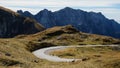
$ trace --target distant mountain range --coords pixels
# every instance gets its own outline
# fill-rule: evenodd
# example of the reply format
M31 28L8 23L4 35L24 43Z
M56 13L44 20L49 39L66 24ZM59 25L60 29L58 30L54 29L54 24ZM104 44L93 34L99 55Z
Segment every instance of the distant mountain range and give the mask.
M0 6L0 38L6 38L13 37L20 34L32 34L40 31L44 29L44 27L35 20L31 18L22 16L19 14L15 12L14 12L11 10Z
M103 35L110 36L117 38L120 38L120 24L113 20L111 20L105 17L102 13L88 12L78 9L73 9L69 7L67 7L58 11L52 12L46 9L45 9L41 11L35 15L33 15L28 11L23 12L22 10L18 10L17 12L26 17L30 17L35 19L41 24L47 28L49 28L55 26L62 26L70 24L72 25L80 31L88 33L97 34Z

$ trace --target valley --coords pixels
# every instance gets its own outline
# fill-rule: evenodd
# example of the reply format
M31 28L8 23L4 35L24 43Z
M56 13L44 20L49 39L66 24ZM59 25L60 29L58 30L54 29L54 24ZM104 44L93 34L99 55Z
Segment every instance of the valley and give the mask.
M33 15L30 15L31 17L26 16L20 13L15 12L9 9L2 7L0 7L0 68L120 68L120 57L119 59L120 53L119 47L120 45L120 41L119 36L120 38L119 30L120 28L118 23L113 20L110 20L104 17L101 13L87 12L81 10L77 10L67 7L59 11L54 12L53 13L51 12L46 9L40 12L37 17L33 18L32 19ZM70 59L70 62L55 62L44 59L43 60L44 56L42 54L43 58L39 57L32 53L37 50L46 48L59 47L61 46L66 47L70 47L72 44L73 48L67 48L60 50L56 50L50 53L50 55L58 56L60 58L66 58L65 61ZM82 59L82 61L78 61L74 62L73 59L71 61L70 58ZM96 46L98 47L84 47L89 45ZM118 45L118 47L109 47L110 45L114 45L112 46ZM77 22L76 23L75 25L71 24L74 23L73 20ZM52 14L55 13L55 18L52 19L52 18L54 14ZM97 46L102 45L106 47ZM76 48L76 45L80 47ZM79 20L77 17L79 17L80 16ZM73 17L74 18L69 18L69 17ZM65 18L62 16L66 16ZM76 21L80 21L79 23ZM51 23L47 22L50 21ZM71 21L70 22L70 23L67 22ZM27 13L29 12L24 12ZM77 13L79 14L74 14ZM43 17L40 16L42 15ZM64 21L66 22L61 22Z

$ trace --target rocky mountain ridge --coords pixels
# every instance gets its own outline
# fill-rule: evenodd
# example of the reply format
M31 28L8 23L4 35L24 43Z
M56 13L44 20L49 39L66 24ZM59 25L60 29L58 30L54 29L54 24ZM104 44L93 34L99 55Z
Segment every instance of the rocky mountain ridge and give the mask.
M47 28L50 28L54 26L62 26L69 25L69 24L74 26L74 27L80 31L93 34L96 34L109 36L117 38L120 38L120 24L113 20L111 20L105 17L102 13L88 12L78 9L73 9L69 7L67 7L58 11L53 12L46 9L43 10L39 12L35 15L33 15L28 11L23 12L22 9L20 13L20 10L17 12L24 16L31 17L35 19L40 23Z

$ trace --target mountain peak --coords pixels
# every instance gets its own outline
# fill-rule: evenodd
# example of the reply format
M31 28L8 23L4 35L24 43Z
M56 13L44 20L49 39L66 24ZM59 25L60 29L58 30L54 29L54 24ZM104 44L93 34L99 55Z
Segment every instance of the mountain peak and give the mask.
M31 14L29 11L24 11L24 13L28 13Z
M80 9L75 9L70 7L66 7L62 9L58 10L60 11L55 11L57 12L64 11L69 13L70 12L77 12L75 11L80 12L87 12Z
M72 9L74 8L68 7L63 8L66 9Z
M43 9L42 12L51 12L47 9ZM40 12L41 12L41 11L40 10Z
M17 13L21 13L20 14L24 12L21 10L17 10Z
M60 10L69 10L67 11L71 10L75 10L74 9L70 7L66 7Z
M24 14L32 14L28 11L17 10L17 13Z

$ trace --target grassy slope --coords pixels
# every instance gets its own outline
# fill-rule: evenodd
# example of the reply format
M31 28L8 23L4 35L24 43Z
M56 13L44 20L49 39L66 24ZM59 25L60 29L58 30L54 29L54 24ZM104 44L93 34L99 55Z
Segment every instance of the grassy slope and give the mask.
M83 68L95 68L97 67L92 64L87 62L65 63L61 63L49 62L49 61L36 58L31 52L32 51L33 51L40 48L51 46L67 45L78 44L116 44L118 43L119 45L120 41L119 40L111 38L112 37L105 37L97 35L86 34L81 32L76 31L75 29L70 26L58 27L51 28L39 33L31 35L25 35L17 36L16 38L6 39L0 39L0 68L18 68L54 68L52 67L59 68L79 68L80 65ZM87 63L87 67L86 65Z
M72 26L68 25L69 26L58 27L54 27L41 32L36 34L26 36L24 35L18 36L15 38L20 39L25 39L31 41L29 42L29 46L31 49L29 50L35 51L33 50L39 49L39 47L41 48L40 44L41 45L44 45L44 46L41 46L43 47L46 46L47 48L46 44L49 44L50 46L63 45L85 45L90 44L95 45L100 44L104 45L115 44L120 44L120 40L112 38L113 37L101 36L102 35L89 34L80 32L73 28Z
M120 68L120 46L119 48L117 47L83 47L81 48L69 48L61 50L58 50L51 53L53 55L54 55L64 58L73 58L84 59L84 62L91 63L93 66L95 64L97 68Z

